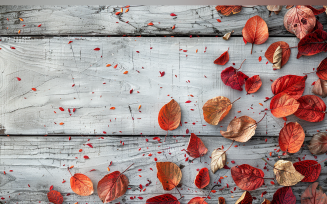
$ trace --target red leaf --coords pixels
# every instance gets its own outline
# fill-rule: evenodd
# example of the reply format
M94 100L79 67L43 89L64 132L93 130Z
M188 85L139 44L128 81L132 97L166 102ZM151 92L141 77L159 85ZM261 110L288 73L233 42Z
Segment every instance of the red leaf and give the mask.
M16 77L18 81L21 81L21 78L17 77Z
M170 194L162 194L164 195L159 195L148 199L146 200L146 204L180 204L180 203L176 197Z
M317 68L317 72L316 73L319 78L325 80L327 80L327 57L321 61Z
M207 204L207 203L204 198L200 197L195 197L191 199L188 203L189 204Z
M214 62L215 63L213 64L224 65L229 61L229 52L228 54L229 47L227 51L226 51L222 54L221 55L221 56L217 58Z
M176 14L172 13L171 12L170 16L178 16Z
M51 202L55 204L62 204L63 202L63 197L60 192L53 190L51 190L48 194L47 192L47 196L50 203Z
M319 29L322 30L325 28L323 26L317 19L316 23L315 28L314 26L313 32Z
M303 192L303 193L301 196L301 204L326 204L327 202L327 196L323 191L322 187L317 185L320 183L316 182L312 184Z
M301 57L302 55L309 56L317 54L321 52L326 52L327 50L327 32L319 29L311 33L310 33L301 39L299 43L298 44L298 53L297 58Z
M301 119L311 122L319 122L324 120L325 116L326 106L323 100L318 97L319 96L311 95L305 95L298 99L298 101L300 104L299 108L298 109L294 114L296 116Z
M249 77L242 72L237 70L231 66L225 69L221 72L221 78L224 84L236 90L242 91L243 89L242 87L245 82Z
M270 203L275 204L295 204L296 202L296 198L293 193L291 187L283 187L281 188L280 188L274 193L272 202Z
M235 184L243 190L249 191L254 190L262 186L264 182L264 172L260 169L255 168L247 164L243 164L239 166L235 166L231 168L231 174Z
M207 152L208 150L203 143L202 140L193 133L191 133L191 134L188 146L186 151L188 155L194 158L196 158L204 156Z
M324 12L325 12L326 8L324 8L324 7L320 9L316 9L309 5L304 5L313 11L314 15L318 15Z
M289 95L285 93L280 93L273 97L273 98L270 103L270 106L271 112L275 117L279 118L288 116L296 112L297 111L300 104L293 98Z
M299 124L296 122L290 122L282 128L279 134L279 145L282 151L291 153L295 153L299 151L303 143L305 138L305 134L303 129L300 124Z
M100 48L96 48L93 50L98 51L100 50Z
M272 92L275 96L276 95L283 92L284 93L286 93L295 99L297 99L301 97L304 91L305 86L305 82L307 78L307 76L287 75L286 75L277 79L273 82L271 86Z
M242 195L236 202L236 204L252 204L253 200L252 196L251 195L248 191L245 191ZM236 188L235 186L234 191ZM232 190L231 193L233 193Z
M251 77L246 80L245 85L245 89L248 95L249 94L254 93L258 91L260 88L262 84L262 82L259 76L260 75L255 75Z
M197 174L194 182L196 186L200 189L205 188L210 182L209 170L205 167L201 169Z
M316 181L319 177L321 172L321 166L317 161L311 160L303 160L305 161L295 162L293 165L298 172L305 176L302 180L301 182L312 182Z

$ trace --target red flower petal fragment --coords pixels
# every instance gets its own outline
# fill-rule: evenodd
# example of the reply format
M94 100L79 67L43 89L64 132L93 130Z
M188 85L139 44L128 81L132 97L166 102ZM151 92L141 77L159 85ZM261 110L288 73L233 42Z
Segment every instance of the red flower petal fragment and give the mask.
M170 16L178 16L176 14L172 13L171 12Z
M16 77L18 81L21 81L21 78L17 77Z
M201 169L197 174L194 182L197 187L197 188L201 189L206 187L210 182L209 170L205 167Z
M151 22L146 25L150 26L153 26L154 24Z
M271 113L276 117L279 118L288 116L296 112L297 111L300 104L293 98L287 94L285 93L281 93L273 97L270 104Z
M229 60L229 52L228 54L229 47L228 50L224 52L221 56L214 61L214 64L223 65L225 65Z
M324 31L320 29L319 29L317 30L316 30L312 33L307 34L306 36L302 38L298 44L298 53L297 58L300 58L302 55L309 56L317 54L321 52L326 52L327 50L327 32Z
M41 27L42 24L39 24L38 27Z
M146 204L180 204L180 203L176 197L170 194L162 194L164 195L159 195L148 199L146 200Z
M231 174L235 184L243 190L249 191L254 190L262 186L264 182L264 172L260 169L255 168L247 164L244 164L239 166L235 166L231 168Z
M246 80L245 85L245 89L248 95L249 94L254 93L258 91L260 88L262 84L262 82L259 76L260 75L255 75L251 77Z
M188 155L194 158L196 158L204 156L208 151L208 150L203 143L202 140L193 133L191 133L191 134L188 146L186 152Z
M325 117L326 105L322 99L317 96L313 95L305 95L303 96L297 100L300 104L300 105L298 109L294 114L297 117L306 121L313 122L319 122L323 120L324 120Z
M30 88L34 91L36 91L36 88Z
M221 72L221 78L224 84L236 90L242 91L243 89L242 87L245 82L249 77L242 72L237 70L231 66L225 69Z
M85 154L84 159L88 159L90 158L86 155Z
M94 51L99 51L101 49L99 48L95 48Z
M270 203L277 204L295 204L296 202L296 198L293 193L291 187L283 187L281 188L280 188L274 193L272 202Z
M55 204L62 204L63 202L63 197L60 192L53 190L51 190L48 194L47 192L47 196L50 203L51 202Z
M64 111L64 108L60 107L58 108L62 111Z
M321 61L317 68L317 72L316 73L319 78L325 80L327 80L327 56L325 59Z
M160 70L159 72L161 76L159 77L163 77L165 75L165 71L161 72Z
M312 182L316 181L319 177L321 172L321 166L317 161L311 160L303 160L305 161L296 162L293 164L296 170L304 176L305 176L302 180L301 182Z
M305 86L305 82L307 78L307 76L287 75L286 75L277 79L272 83L271 88L273 94L276 95L283 92L284 93L286 93L295 99L297 99L301 97L304 91Z
M294 153L298 152L300 149L303 143L305 138L305 134L303 129L300 124L299 124L296 122L291 122L287 124L281 129L281 130L279 134L279 145L281 150L285 152Z
M260 56L259 55L258 61L261 62L262 61L262 57Z

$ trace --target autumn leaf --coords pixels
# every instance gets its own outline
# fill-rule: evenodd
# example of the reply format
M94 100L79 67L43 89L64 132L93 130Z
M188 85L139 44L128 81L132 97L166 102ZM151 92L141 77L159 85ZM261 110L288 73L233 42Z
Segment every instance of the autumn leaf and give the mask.
M128 187L129 181L127 177L123 174L131 165L123 172L115 171L111 173L104 176L98 183L97 188L97 192L99 197L103 203L107 203L112 201L122 196L126 193Z
M305 176L301 181L302 182L313 182L317 180L318 179L321 172L321 166L317 161L311 160L304 160L302 161L296 162L293 164L296 170L300 173Z
M255 168L247 164L243 164L239 166L235 166L231 168L231 174L234 181L237 186L243 190L250 191L255 190L260 187L264 184L264 173L261 169Z
M291 122L287 124L281 129L281 130L279 134L279 145L281 150L285 152L294 153L298 152L300 149L303 143L305 138L305 134L303 129L300 124L299 124L296 122Z
M252 204L253 199L251 195L248 191L245 191L241 196L236 202L235 204Z
M229 52L228 54L229 47L228 50L224 52L224 53L220 55L221 56L217 58L214 62L214 64L223 65L225 65L229 60Z
M170 194L164 194L156 196L155 196L146 200L146 204L180 204L180 203L176 197Z
M267 9L271 12L272 11L276 14L278 14L281 10L283 6L281 5L267 5Z
M315 134L312 138L309 145L308 146L311 153L315 155L319 155L323 154L327 152L327 133L325 132L322 132Z
M276 95L280 93L286 93L290 96L295 99L297 99L301 97L304 91L305 87L305 82L307 78L307 76L287 75L286 75L277 79L272 83L271 88L273 94Z
M325 80L327 80L327 57L321 61L317 68L317 72L316 73L319 78Z
M204 105L202 109L203 109L203 112L204 120L208 123L212 125L217 125L229 112L232 107L232 104L228 98L223 96L219 96L208 100Z
M303 193L301 196L301 204L326 204L327 202L327 196L323 191L322 187L317 185L320 183L316 182L312 184L303 192Z
M51 202L55 204L62 204L63 202L63 197L60 192L53 190L51 190L48 194L47 192L47 196L50 203Z
M219 5L215 7L217 11L226 16L229 16L231 14L235 14L239 13L242 9L242 6L232 5Z
M287 43L283 41L277 41L279 42L272 43L268 48L265 53L265 57L267 58L270 63L274 63L274 55L278 47L280 47L282 50L281 66L279 67L283 67L288 61L291 53L291 49L289 47L288 43Z
M324 8L318 9L317 9L309 5L304 5L308 8L311 9L314 14L314 15L318 15L326 11L326 8L322 7Z
M166 104L160 109L158 116L158 122L161 129L166 130L168 133L168 130L173 130L177 128L180 124L181 116L181 109L178 103L173 99L168 103Z
M204 198L200 197L195 197L191 199L188 203L189 204L207 204L207 203Z
M71 189L77 194L83 196L88 196L92 194L93 194L94 190L93 189L93 184L89 177L88 177L85 175L80 173L73 174L75 175L71 177L70 182Z
M279 184L283 186L292 186L296 184L301 181L304 177L304 176L297 171L296 170L291 161L279 160L275 163L274 168L274 174L276 175L276 179ZM274 203L274 201L271 202Z
M226 204L225 199L226 198L220 197L218 199L218 204Z
M324 98L327 96L327 81L325 80L323 80L319 78L317 81L315 81L314 87L312 89L312 93L315 93L313 94L318 95Z
M246 80L245 85L245 89L248 95L249 94L254 93L258 91L260 88L262 84L262 82L259 75L255 75L251 77Z
M271 202L269 200L265 199L264 200L261 204L271 204Z
M312 10L302 5L298 5L288 10L284 16L284 25L286 29L287 30L291 33L296 35L299 39L301 39L308 34L312 32L314 28L316 23L316 19Z
M182 177L182 173L179 167L175 164L171 162L158 162L156 163L157 171L157 176L163 187L163 189L168 191L174 189L179 183Z
M203 143L202 140L193 133L191 133L191 134L188 146L186 151L188 155L194 158L196 158L204 156L207 152L208 150Z
M253 44L262 44L267 41L268 37L269 37L268 28L267 24L266 23L260 16L256 15L256 16L250 18L246 23L242 31L243 38L247 41L247 42L252 43L251 53L252 55Z
M281 69L282 65L281 67L282 59L282 50L280 46L278 46L275 51L273 57L273 68L276 69Z
M303 55L305 56L309 56L317 54L321 52L326 52L327 50L327 32L323 31L325 30L317 29L319 30L316 30L312 33L310 33L303 38L302 38L298 44L298 51L297 58L299 58Z
M218 169L222 169L226 164L226 156L225 151L221 150L223 149L218 148L214 150L211 155L211 164L210 164L212 172L215 173Z
M274 193L273 197L272 204L295 204L296 202L296 198L293 193L291 187L287 186L285 187L280 188Z
M236 90L242 91L243 89L242 87L245 82L249 77L242 72L240 71L238 71L241 67L239 69L235 69L235 68L231 66L226 68L221 72L221 78L224 84ZM244 60L241 65L242 67Z
M197 188L201 189L206 187L210 183L210 179L209 170L205 167L203 168L198 172L194 181L194 185L195 184Z
M294 114L296 116L301 119L311 122L319 122L323 120L324 120L325 116L326 106L323 100L318 97L314 95L305 95L303 96L297 100L300 104L299 108L298 109Z
M289 95L285 93L280 93L273 97L273 98L270 103L270 106L271 112L275 117L279 118L288 116L296 112L297 111L300 104L300 103L293 98Z

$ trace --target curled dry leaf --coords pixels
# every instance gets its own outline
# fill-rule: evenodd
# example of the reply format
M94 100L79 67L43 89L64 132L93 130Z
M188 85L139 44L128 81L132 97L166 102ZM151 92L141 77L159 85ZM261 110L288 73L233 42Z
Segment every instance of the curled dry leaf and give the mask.
M286 9L289 9L293 7L295 5L286 5Z
M299 58L303 55L305 56L309 56L317 54L321 52L326 52L327 50L327 32L323 31L325 30L317 29L319 30L316 30L312 33L310 33L303 38L302 38L298 44L298 51L297 58Z
M325 12L327 15L327 5L322 6L326 9Z
M182 173L179 167L175 164L171 162L158 162L156 163L157 171L157 176L163 187L163 189L168 191L174 189L179 183L182 177Z
M53 190L51 190L48 194L47 192L47 196L50 203L51 202L55 204L62 204L63 202L63 197L60 192Z
M325 80L323 80L319 78L315 83L313 88L312 89L312 93L313 93L320 96L324 98L327 96L327 81Z
M315 134L311 140L309 145L308 146L311 153L315 155L319 155L323 154L327 152L327 133L325 132L320 132L316 134Z
M181 109L178 103L173 99L168 103L166 104L160 109L158 116L158 122L161 128L162 129L167 131L176 129L180 124L181 116Z
M202 140L193 133L191 133L191 134L188 146L186 151L188 155L194 158L202 157L202 156L206 154L208 150L203 143Z
M252 204L253 199L251 195L248 191L245 191L241 196L236 202L235 204Z
M295 153L299 151L303 143L305 138L305 134L303 129L300 124L299 124L296 122L291 122L287 124L281 129L281 130L279 134L279 145L282 151L291 153Z
M323 191L322 187L317 185L320 183L316 182L312 184L303 192L303 193L301 196L301 204L326 204L327 202L327 196Z
M220 131L223 137L240 142L246 142L255 134L255 130L257 126L257 124L255 120L248 116L242 116L238 118L234 118L229 124L227 128L227 131Z
M304 161L300 161L293 164L296 170L300 173L305 176L301 181L302 182L312 182L316 181L319 177L321 172L321 166L317 161L311 160L302 160Z
M317 68L317 72L316 73L319 78L325 80L327 80L327 57L321 61Z
M249 77L242 72L238 70L231 66L222 71L221 74L221 78L224 84L236 90L242 91L243 89L242 87L245 82Z
M285 93L280 93L273 97L270 104L271 113L277 118L284 117L288 116L294 113L298 110L299 105L300 105L298 101L297 101L289 95Z
M204 198L200 197L195 197L191 199L188 203L189 204L207 204L207 203Z
M70 178L70 185L72 190L77 194L83 196L88 196L90 195L94 192L93 188L93 184L89 177L88 177L85 175L80 173L76 173L75 175Z
M195 184L197 188L201 189L206 187L210 182L210 179L209 170L205 167L203 168L198 172L194 181L194 185Z
M228 98L223 96L219 96L209 100L204 104L203 108L203 112L204 120L208 123L212 125L217 125L229 112L232 107L232 104Z
M250 18L246 23L242 31L243 38L247 41L247 42L252 43L251 54L252 54L253 43L254 44L262 44L267 41L267 40L269 36L268 29L268 27L266 23L260 16L256 15L256 16Z
M273 197L272 204L295 204L296 202L296 198L292 191L291 187L287 186L285 187L280 188L274 193Z
M218 170L223 168L226 164L226 155L225 151L221 150L223 149L217 148L219 149L216 149L212 152L211 157L211 166L210 164L212 172L214 173Z
M232 36L231 35L234 31L233 29L233 31L226 33L223 37L224 40L230 40L228 39Z
M299 108L298 109L294 114L296 116L301 119L311 122L319 122L323 120L324 120L325 116L326 106L323 100L318 97L319 96L311 95L305 95L298 99L298 101L300 104Z
M279 46L278 46L275 51L273 57L273 68L276 69L281 69L282 65L282 48Z
M287 11L284 17L284 25L286 29L287 30L291 33L295 34L299 39L301 39L308 34L312 32L314 28L316 23L316 19L312 10L305 6L301 5L297 5Z
M220 55L221 56L217 58L214 62L214 64L223 65L225 65L229 60L229 52L228 54L229 47L228 50L224 52L224 53Z
M243 190L250 191L255 190L263 185L264 181L264 173L261 169L255 168L247 164L243 164L239 166L235 166L231 168L231 174L234 181L237 186Z
M255 75L247 79L245 85L245 89L248 95L249 94L254 93L258 91L260 88L262 84L262 82L259 75Z
M180 204L180 203L176 197L170 194L163 194L161 195L160 195L150 198L146 200L146 204Z
M276 95L280 93L286 93L290 96L295 99L297 99L301 97L304 91L305 87L305 82L307 78L307 76L287 75L286 75L277 79L273 82L271 86L272 92L275 96Z
M313 11L314 15L318 15L324 12L325 12L326 9L324 7L320 9L317 9L309 5L304 5Z
M269 200L265 199L264 200L261 204L271 204L271 202Z
M218 200L218 204L227 204L225 202L225 198L221 197L219 197Z
M217 11L226 16L229 16L231 14L235 14L239 13L242 9L242 6L234 5L226 6L228 5L219 5L215 7Z
M274 174L276 175L276 179L279 184L283 186L292 186L296 184L301 181L304 177L304 176L297 171L296 170L291 161L280 160L276 162L274 166ZM273 201L272 201L273 203L275 202Z
M269 62L274 63L274 55L278 47L280 47L282 50L281 67L282 67L286 64L289 59L291 53L291 49L289 47L288 43L287 43L283 41L280 41L273 43L270 45L265 53L265 57L267 58Z

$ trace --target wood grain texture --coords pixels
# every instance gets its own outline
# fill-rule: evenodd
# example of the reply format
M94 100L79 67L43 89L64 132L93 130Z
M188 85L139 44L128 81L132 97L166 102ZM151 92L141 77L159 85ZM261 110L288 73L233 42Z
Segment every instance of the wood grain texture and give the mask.
M0 6L0 35L101 35L194 35L222 35L233 30L235 31L233 35L241 35L242 29L249 18L258 15L266 21L269 29L270 36L295 36L286 30L283 24L283 19L287 9L284 7L278 15L273 14L269 18L269 12L265 6L243 7L240 13L226 17L217 12L214 5L194 5L172 6L131 6L126 14L124 9L124 14L116 15L122 6L115 5L105 6L41 6L32 5L28 6ZM318 17L326 30L327 22L326 14L322 13ZM154 26L148 26L148 22L153 22ZM170 13L174 13L178 16L170 16ZM21 22L19 18L25 19ZM323 6L314 6L320 8ZM219 18L221 22L217 22ZM175 29L171 28L175 25ZM17 33L21 30L20 34Z
M251 44L245 45L241 37L234 37L227 41L216 37L198 38L110 38L104 37L68 38L64 37L44 38L34 38L26 37L12 38L2 37L0 44L1 97L0 122L4 134L84 134L101 134L122 135L166 135L165 131L161 130L157 122L158 112L162 106L173 98L180 104L182 112L182 126L173 131L169 131L169 135L184 135L187 129L199 135L220 135L220 130L226 130L228 124L236 116L247 115L258 121L262 118L264 109L269 107L270 101L264 103L265 97L271 97L271 81L288 74L302 75L312 71L325 57L324 53L296 59L297 49L292 49L290 60L281 70L273 71L271 63L266 64L264 53L270 44L277 41L286 41L291 47L297 45L298 38L270 37L266 43L254 47L254 54L250 54ZM234 64L238 67L245 58L241 71L250 76L259 74L263 84L257 93L249 95L224 85L220 78L220 74L223 69ZM216 126L208 125L203 118L202 107L206 101L217 96L226 96L232 101L240 97L226 117ZM284 123L283 119L274 117L269 111L267 116L256 128L256 136L277 136ZM287 120L300 123L308 135L314 135L318 130L325 131L327 122L311 123L290 116ZM224 66L216 65L212 62L229 48L230 61ZM309 74L304 94L311 94L312 84L318 77L314 74ZM75 107L77 112L69 114L68 109L73 110ZM160 77L160 72L165 71L165 75ZM264 60L258 61L260 55ZM59 111L61 106L65 111ZM100 51L93 50L100 47ZM192 103L185 103L188 99ZM116 107L115 111L109 108ZM111 67L105 66L112 63ZM16 77L21 77L19 82ZM30 89L36 88L37 92ZM128 74L122 73L128 70ZM143 106L138 110L139 105Z
M206 196L220 176L227 176L216 188L217 192L211 194L208 203L216 203L219 196L225 197L227 203L234 203L244 192L236 186L231 177L230 170L226 169L218 170L215 175L210 171L211 183L205 188L200 190L195 187L194 180L198 169L205 167L210 168L210 156L213 150L223 145L226 150L232 141L221 137L204 136L200 137L209 150L205 156L192 162L185 160L185 152L180 150L186 149L190 137L168 137L166 141L161 143L151 137L107 137L101 138L92 136L88 137L75 136L70 141L67 137L43 137L32 136L28 137L0 137L0 150L1 156L0 165L1 171L6 171L6 175L0 173L0 194L8 204L19 203L48 203L46 195L51 185L64 196L64 203L101 203L96 192L97 183L104 175L108 174L107 168L111 160L110 171L122 171L132 163L134 164L125 174L129 179L129 189L125 195L113 202L116 203L143 203L147 199L153 196L166 193L171 193L179 199L178 190L164 191L156 175L155 157L159 161L171 161L181 167L182 173L181 187L179 189L184 197L180 202L185 204L192 198L198 196ZM274 178L273 169L267 164L268 170L264 169L265 163L261 158L268 158L272 165L278 160L278 156L296 163L299 158L314 159L307 147L310 137L306 138L305 146L297 153L289 156L281 156L282 152L277 153L278 138L272 137L255 137L245 144L235 142L227 153L227 165L231 167L236 165L247 164L264 170L265 178L270 178ZM73 165L72 173L82 173L88 176L93 182L95 191L93 195L86 197L82 197L74 194L70 187L69 181L70 177L67 167ZM253 204L260 204L264 198L272 200L273 193L280 187L277 183L273 186L268 179L264 185L255 191L251 191L252 196L257 197ZM291 187L298 200L300 204L300 196L310 183L299 183ZM327 189L327 162L322 164L322 171L318 181L323 188ZM317 157L317 161L321 161L326 158L326 154ZM140 192L139 184L147 189ZM148 186L144 186L148 183L147 179L153 182ZM90 156L88 160L83 159L84 155ZM93 149L85 144L92 143ZM266 195L260 196L264 191L268 191ZM129 197L137 196L132 201ZM218 190L225 186L222 192ZM227 182L230 188L226 188ZM142 201L137 197L143 197ZM96 170L90 172L91 168ZM162 142L165 137L161 137ZM268 155L272 151L272 156ZM149 157L149 153L154 154ZM235 164L230 163L235 160ZM68 192L72 195L67 196Z

